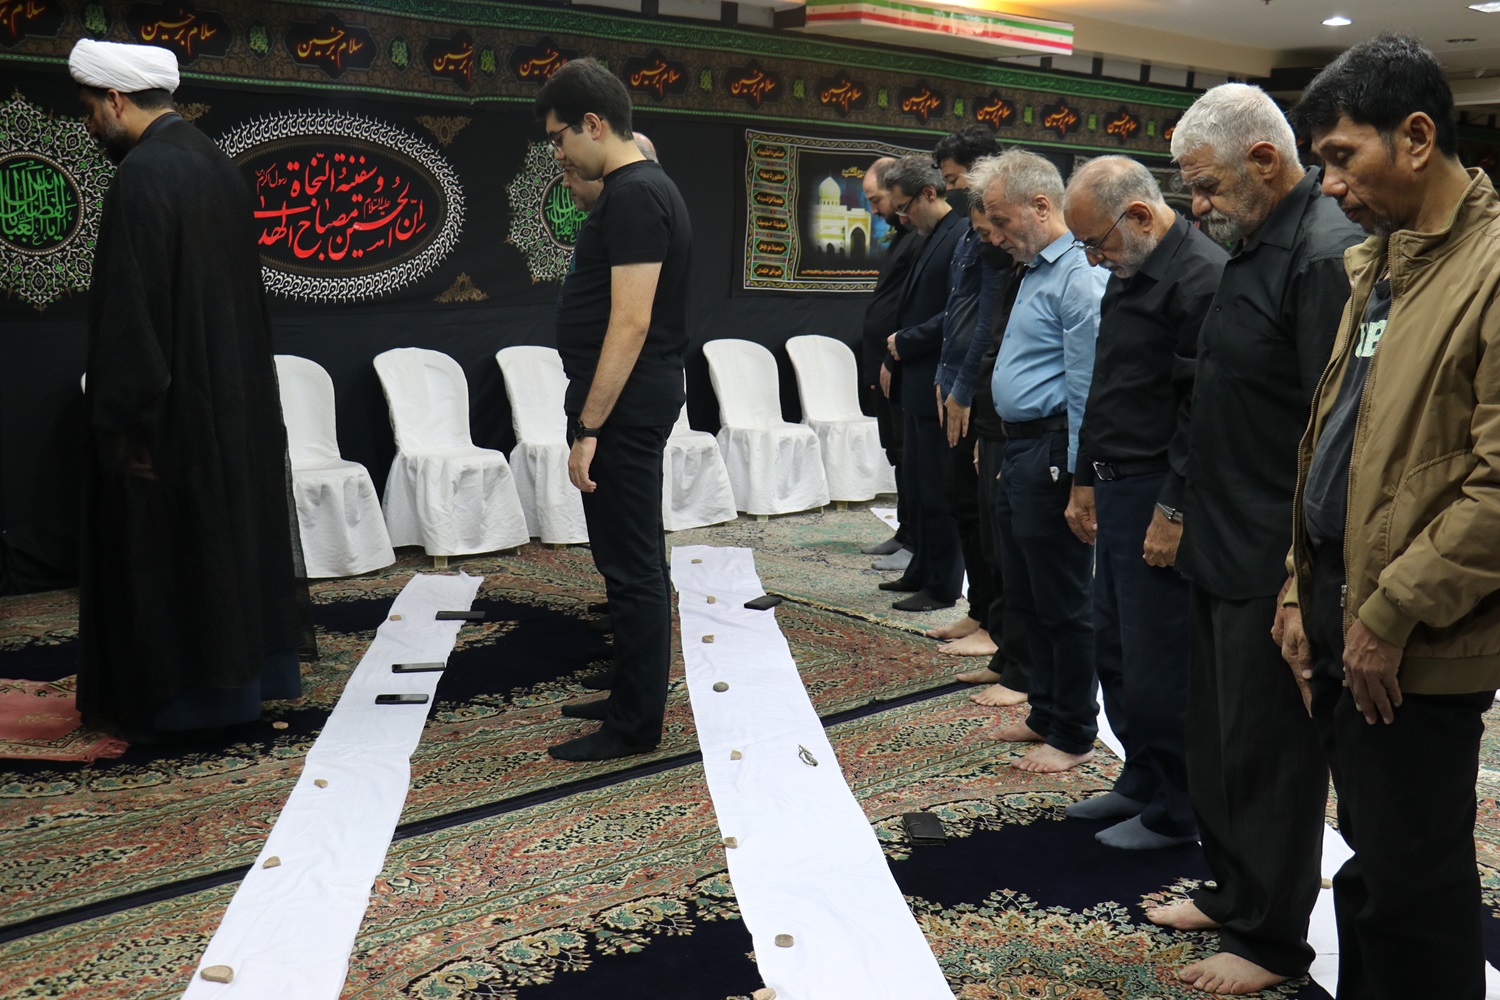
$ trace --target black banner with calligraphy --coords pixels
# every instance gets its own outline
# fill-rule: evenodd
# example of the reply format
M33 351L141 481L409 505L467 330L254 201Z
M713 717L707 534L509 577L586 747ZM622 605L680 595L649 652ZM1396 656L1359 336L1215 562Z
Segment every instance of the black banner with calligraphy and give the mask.
M63 4L57 0L8 0L0 3L0 44L8 48L16 45L27 37L56 37L63 25L67 13Z
M942 114L945 103L944 95L930 87L926 81L922 80L914 87L901 89L898 93L899 109L902 114L909 116L925 124L932 116Z
M1122 145L1131 142L1144 135L1141 118L1122 107L1103 116L1103 125L1105 134L1114 137Z
M816 86L816 100L821 106L832 110L842 117L846 117L852 112L861 110L870 103L869 85L856 81L846 72L842 72L836 76L820 78Z
M429 74L433 77L451 81L467 92L473 85L475 65L475 48L473 39L468 32L460 32L448 38L430 40L423 49L423 60Z
M734 97L757 109L768 103L780 103L784 88L781 75L763 69L758 60L751 60L747 65L733 66L723 76L723 86Z
M227 54L234 37L226 18L218 12L199 11L191 4L149 4L139 3L132 6L126 17L126 23L132 35L132 40L168 48L176 54L181 65L191 65L201 56L221 58Z
M1060 138L1064 138L1069 134L1077 131L1081 128L1082 120L1079 112L1064 99L1044 106L1039 110L1040 123L1043 128L1054 133Z
M363 26L346 24L341 18L330 14L317 23L292 23L287 30L284 42L294 61L301 65L316 67L331 79L338 79L348 69L367 70L372 66L378 50L371 32Z
M681 95L687 91L687 71L683 63L667 59L658 51L654 50L644 57L633 57L626 60L623 69L623 77L629 90L646 94L659 103L669 95Z
M1019 118L1016 104L995 91L991 91L987 97L980 101L975 102L975 120L987 124L997 129L1015 127Z
M512 49L508 64L513 75L516 80L541 86L560 67L578 56L577 51L561 47L550 38L542 38L534 44L521 44Z

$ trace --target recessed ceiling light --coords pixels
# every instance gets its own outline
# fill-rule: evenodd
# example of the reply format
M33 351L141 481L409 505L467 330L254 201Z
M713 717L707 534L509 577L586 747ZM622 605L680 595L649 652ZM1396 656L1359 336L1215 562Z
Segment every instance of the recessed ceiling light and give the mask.
M1468 5L1469 9L1484 13L1495 13L1500 12L1500 2L1482 2Z
M1353 23L1349 18L1339 15L1335 15L1323 20L1322 24L1326 26L1347 26Z

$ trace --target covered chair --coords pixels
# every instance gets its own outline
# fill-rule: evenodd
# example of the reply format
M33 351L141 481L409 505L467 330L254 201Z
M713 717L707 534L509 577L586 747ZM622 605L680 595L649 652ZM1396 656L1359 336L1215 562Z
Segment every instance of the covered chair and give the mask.
M438 351L399 347L376 356L374 364L386 396L398 451L388 476L384 498L386 520L393 545L421 545L429 555L442 557L478 553L520 546L530 539L509 465L501 452L474 446L470 434L467 382L458 362Z
M785 345L796 376L805 424L817 432L830 497L835 501L866 501L881 493L896 492L894 471L879 440L876 418L863 415L858 405L858 375L853 351L840 341L824 336L809 335L790 338Z
M720 403L721 427L718 437L738 509L756 515L781 514L821 507L830 501L816 434L806 426L787 422L781 418L778 373L775 359L765 347L740 339L721 339L707 342L703 349L709 364L712 383Z
M342 459L337 441L334 386L328 373L314 361L291 355L276 355L283 420L287 430L295 503L307 576L311 578L341 577L365 573L391 565L396 560L373 482L363 465Z
M517 443L510 456L510 464L529 533L545 543L559 544L587 542L588 538L580 491L570 481L568 467L570 449L567 442L564 403L567 381L558 352L551 347L517 346L500 350L495 357L503 375Z
M663 466L663 520L666 530L673 531L705 526L735 519L737 510L727 468L714 437L708 433L693 430L688 422L685 404L667 440Z

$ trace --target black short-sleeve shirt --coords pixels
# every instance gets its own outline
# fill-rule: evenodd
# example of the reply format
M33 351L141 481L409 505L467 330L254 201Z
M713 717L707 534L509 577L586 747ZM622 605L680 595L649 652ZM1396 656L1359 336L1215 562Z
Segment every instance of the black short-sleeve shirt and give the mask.
M571 416L580 414L586 401L610 319L612 267L640 263L662 263L645 343L606 423L631 426L674 424L685 399L683 357L688 344L687 309L691 229L686 209L676 186L657 163L644 160L621 166L604 177L604 188L575 245L574 267L565 279L558 304L556 327L557 346L570 382L564 407Z

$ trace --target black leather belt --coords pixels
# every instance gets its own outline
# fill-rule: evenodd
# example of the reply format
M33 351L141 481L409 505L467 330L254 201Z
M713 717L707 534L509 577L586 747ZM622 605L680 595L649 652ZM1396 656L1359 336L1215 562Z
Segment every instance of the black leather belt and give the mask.
M1132 476L1163 472L1169 470L1169 462L1165 459L1124 463L1092 462L1096 480L1103 481L1112 481Z
M1026 438L1036 438L1048 433L1058 431L1067 431L1068 421L1066 413L1031 421L1016 423L1001 421L1002 432L1007 439Z

